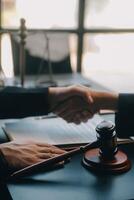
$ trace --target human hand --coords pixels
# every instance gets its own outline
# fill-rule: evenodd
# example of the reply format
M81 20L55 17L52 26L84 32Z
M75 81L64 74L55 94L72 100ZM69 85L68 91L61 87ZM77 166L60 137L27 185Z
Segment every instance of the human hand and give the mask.
M82 97L83 99L89 103L91 103L93 100L91 96L89 88L81 85L72 85L74 86L62 87L50 87L49 90L49 97L50 109L51 109L60 102L61 102L71 97L76 96Z
M68 123L72 123L72 122L76 124L80 124L82 122L87 122L87 120L93 116L92 108L90 108L88 103L82 98L78 96L74 96L62 102L53 109L53 112L59 116L60 117L67 121Z
M57 147L44 143L32 141L13 141L11 142L0 144L0 150L4 156L5 159L8 165L10 170L15 171L34 164L42 161L49 158L65 153L65 151L60 149Z
M93 99L90 93L90 92L89 88L81 85L73 85L75 86L63 87L49 88L49 94L50 110L55 113L59 116L66 120L68 122L73 122L77 124L78 124L81 122L85 122L90 118L92 117L94 113L92 109Z
M111 92L96 91L84 86L78 85L73 85L75 86L65 87L49 88L49 92L50 108L51 109L58 115L64 119L69 122L73 122L77 124L78 124L83 121L84 122L91 118L94 114L98 112L102 109L106 109L116 111L117 109L118 100L119 94Z

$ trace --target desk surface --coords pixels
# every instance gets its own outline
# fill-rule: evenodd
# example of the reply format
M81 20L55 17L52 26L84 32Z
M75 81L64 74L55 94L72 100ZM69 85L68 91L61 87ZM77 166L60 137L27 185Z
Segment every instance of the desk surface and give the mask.
M38 175L24 179L15 183L8 184L8 188L12 196L13 200L31 200L29 199L36 200L42 200L47 199L52 200L56 199L73 200L75 199L80 200L90 200L88 199L99 200L126 200L134 198L134 167L128 172L121 175L105 175L101 176L93 174L89 171L82 167L81 162L82 156L75 156L63 169L55 170L57 171L48 172ZM132 160L132 164L134 165L134 159L132 151L132 146L123 149L128 153L130 159Z
M28 200L32 199L33 200L42 200L46 199L53 200L57 199L72 200L76 199L79 200L87 200L91 199L96 200L126 200L134 198L134 166L133 145L123 146L122 148L127 154L132 163L132 169L126 173L119 175L98 175L94 174L87 170L81 165L82 155L76 156L72 158L70 163L66 164L65 167L54 171L47 172L29 177L25 179L12 183L8 183L8 188L13 199L14 200ZM109 120L114 117L108 114L105 118Z

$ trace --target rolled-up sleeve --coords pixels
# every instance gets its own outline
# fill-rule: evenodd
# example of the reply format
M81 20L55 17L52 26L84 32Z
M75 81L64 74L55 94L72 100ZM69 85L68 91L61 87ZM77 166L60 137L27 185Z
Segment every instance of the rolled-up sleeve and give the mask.
M49 106L48 97L48 88L30 88L30 89L14 87L6 87L0 91L0 118L20 118L30 116L35 116L44 115L48 113Z
M126 138L130 136L134 136L134 94L119 94L118 107L118 112L116 113L115 120L116 126L116 130L118 137L122 137Z

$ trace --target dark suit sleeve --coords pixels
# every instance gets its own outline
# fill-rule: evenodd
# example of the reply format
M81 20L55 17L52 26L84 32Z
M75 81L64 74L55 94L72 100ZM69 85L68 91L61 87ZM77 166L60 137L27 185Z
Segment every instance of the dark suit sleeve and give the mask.
M3 153L0 151L0 182L1 182L7 178L12 172L12 170L10 170L10 169L7 162L4 157Z
M48 90L47 88L27 89L15 87L6 87L3 89L1 89L0 94L0 118L18 118L30 116L44 115L48 113L49 108L48 97ZM8 165L1 151L0 152L0 181L10 174Z
M118 108L118 112L116 113L115 120L116 126L116 130L118 137L122 137L126 138L130 136L134 136L134 94L121 94L119 95Z
M15 87L6 87L0 91L0 118L20 118L30 116L35 116L44 115L48 113L49 106L48 99L48 88L27 89Z

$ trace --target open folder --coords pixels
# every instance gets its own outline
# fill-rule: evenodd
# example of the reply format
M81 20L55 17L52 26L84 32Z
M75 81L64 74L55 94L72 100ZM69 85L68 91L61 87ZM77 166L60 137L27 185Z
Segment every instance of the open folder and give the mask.
M54 145L63 146L76 145L80 144L84 144L92 142L96 139L96 133L95 129L98 123L99 123L103 120L99 115L95 115L92 119L90 119L85 123L81 123L80 125L76 125L73 123L68 123L64 120L58 117L53 118L37 119L33 118L27 119L23 119L16 122L10 123L6 123L4 128L6 133L8 134L8 136L11 140L18 139L34 139L43 142L49 143Z

